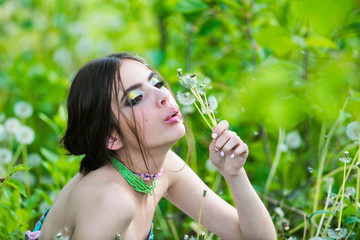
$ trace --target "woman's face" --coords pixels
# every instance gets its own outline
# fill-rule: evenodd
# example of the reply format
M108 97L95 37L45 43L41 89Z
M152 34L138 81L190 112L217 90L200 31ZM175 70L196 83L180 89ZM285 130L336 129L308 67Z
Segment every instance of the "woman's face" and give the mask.
M127 59L122 62L120 69L121 80L125 91L120 90L118 97L120 102L120 127L127 145L137 148L138 144L129 127L124 120L124 117L130 120L133 118L132 113L131 106L133 107L134 117L137 124L139 137L149 149L163 147L170 147L178 141L185 133L185 128L183 124L182 117L177 104L171 93L165 86L159 76L143 64L134 60Z

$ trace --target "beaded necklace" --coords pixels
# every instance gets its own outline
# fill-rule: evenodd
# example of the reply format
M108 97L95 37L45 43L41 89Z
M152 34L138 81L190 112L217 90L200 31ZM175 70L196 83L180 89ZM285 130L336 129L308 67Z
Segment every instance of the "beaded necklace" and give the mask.
M110 159L112 164L121 174L130 185L135 191L144 193L152 195L156 186L156 182L155 180L149 185L145 184L143 180L140 178L134 173L130 171L127 167L123 165L120 161L116 160L117 159L113 157ZM160 174L157 175L161 175L158 178L162 175ZM162 169L161 172L162 174Z

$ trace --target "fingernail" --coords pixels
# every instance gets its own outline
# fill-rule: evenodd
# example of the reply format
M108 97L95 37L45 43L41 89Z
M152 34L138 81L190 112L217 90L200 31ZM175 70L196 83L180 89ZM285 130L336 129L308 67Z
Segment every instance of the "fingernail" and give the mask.
M214 139L217 137L217 133L213 133L212 136L213 140Z
M221 156L224 156L225 154L222 150L220 153Z
M233 158L235 157L234 153L232 153L230 157Z
M215 151L218 152L219 150L219 149L215 147Z

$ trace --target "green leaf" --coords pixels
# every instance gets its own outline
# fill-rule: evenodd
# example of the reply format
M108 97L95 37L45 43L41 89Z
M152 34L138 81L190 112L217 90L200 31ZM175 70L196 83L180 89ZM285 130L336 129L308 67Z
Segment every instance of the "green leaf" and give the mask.
M17 165L12 168L11 169L10 171L12 174L19 171L27 170L32 168L31 166L20 164Z
M209 19L203 23L199 31L199 35L205 35L209 34L214 30L223 24L222 23L220 20L214 19Z
M356 217L348 217L344 222L344 224L350 224L355 222L359 222L360 224L360 218Z
M315 37L310 37L306 39L306 42L308 46L313 47L318 47L329 48L336 49L337 48L336 44L329 39L324 37L320 37L319 36Z
M48 148L41 147L40 151L44 156L46 159L53 163L56 163L60 157L60 156L53 152L47 149Z
M58 126L53 120L43 113L39 113L39 115L38 115L41 120L46 123L49 127L53 129L56 134L61 134L61 132Z
M15 179L9 179L4 181L4 184L12 187L19 191L20 191L20 192L23 196L27 197L26 190L25 192L25 187L23 183Z
M208 5L201 0L180 0L174 9L184 14L189 14L201 12L209 8Z
M334 215L335 217L335 214L329 211L321 210L314 212L310 215L309 220L310 223L311 218L315 215L324 213L328 213Z

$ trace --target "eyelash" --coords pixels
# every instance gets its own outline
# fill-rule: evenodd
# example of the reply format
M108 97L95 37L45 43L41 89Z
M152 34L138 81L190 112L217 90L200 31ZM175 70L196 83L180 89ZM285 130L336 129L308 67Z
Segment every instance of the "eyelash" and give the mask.
M144 95L140 94L139 95L135 97L136 98L129 100L131 99L127 99L125 103L125 106L133 106L141 102L143 98L143 96ZM158 81L154 86L155 87L159 89L164 86L165 86L165 82L164 80L160 80L159 78L155 77L153 77L158 79Z

